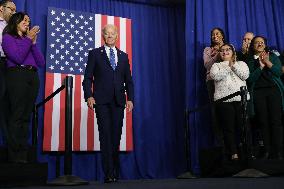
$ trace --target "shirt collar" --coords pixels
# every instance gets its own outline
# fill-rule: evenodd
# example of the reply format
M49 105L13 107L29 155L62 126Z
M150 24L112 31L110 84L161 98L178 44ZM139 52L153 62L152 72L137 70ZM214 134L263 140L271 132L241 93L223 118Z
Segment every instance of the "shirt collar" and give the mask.
M254 59L258 59L259 57L259 55L254 55Z

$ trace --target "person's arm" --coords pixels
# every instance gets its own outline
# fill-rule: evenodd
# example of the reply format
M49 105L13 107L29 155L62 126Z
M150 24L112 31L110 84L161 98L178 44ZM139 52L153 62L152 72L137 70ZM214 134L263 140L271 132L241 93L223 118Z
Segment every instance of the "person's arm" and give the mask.
M213 53L211 47L206 47L204 50L203 55L204 65L206 69L206 70L210 70L212 66L214 63L215 62L217 61L218 57L218 53L216 52Z
M223 62L219 63L214 63L211 68L210 71L210 76L213 80L218 81L222 80L222 79L226 78L231 70L231 69L228 64L227 64Z
M29 38L22 38L22 40L17 40L17 43L16 40L12 35L6 34L3 36L2 47L7 57L15 63L18 64L22 64L26 58L31 49L32 44L32 40Z
M263 58L261 58L261 61L270 69L271 73L275 75L276 77L280 77L282 74L281 63L279 59L276 55L269 53L267 53L263 55Z
M36 63L38 67L43 67L45 64L44 56L43 55L39 49L37 48L36 44L33 44L31 50L32 48L32 53Z
M231 68L234 73L242 80L245 81L249 76L249 69L246 63L242 61L238 61L233 64Z
M125 67L126 71L125 69L125 85L126 89L127 97L126 107L128 111L132 111L133 107L134 93L134 86L131 74L130 66L128 57L127 56L126 54L127 61L127 65Z
M86 68L85 70L84 79L82 83L83 88L84 92L84 96L85 100L86 101L89 108L93 109L93 104L95 104L95 99L93 98L93 94L92 90L93 82L94 73L95 65L95 60L94 51L92 50L93 51L89 51L88 59Z

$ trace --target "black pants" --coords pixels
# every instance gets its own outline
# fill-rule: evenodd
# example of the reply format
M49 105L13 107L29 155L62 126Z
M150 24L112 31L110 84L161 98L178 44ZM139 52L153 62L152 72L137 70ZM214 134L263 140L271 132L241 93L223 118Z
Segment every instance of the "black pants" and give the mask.
M39 86L39 81L38 72L31 70L26 70L25 68L17 67L7 68L7 90L9 98L10 104L11 113L8 117L8 138L9 136L8 145L8 157L10 161L15 162L27 161L28 149L29 127L30 120L33 107L35 103L38 92Z
M272 153L282 153L283 143L283 129L281 117L282 115L282 108L281 110L282 102L281 95L279 89L276 87L271 87L269 88L261 88L254 91L254 105L256 114L256 118L259 125L260 126L266 152Z
M212 104L214 101L214 93L215 91L214 80L209 80L206 82L207 88L208 93L209 101L212 105L211 106L211 110L210 108L211 114L212 128L215 138L217 147L218 146L223 146L223 136L221 128L218 122L217 116L216 113L216 107Z
M0 135L4 140L6 143L7 141L6 137L7 133L7 115L9 115L9 104L7 96L6 85L6 70L5 61L2 57L0 60Z
M216 106L217 111L218 119L223 130L224 137L224 141L226 152L230 154L230 155L238 153L237 148L237 144L239 140L237 136L242 126L242 118L241 103L239 102L221 102L223 103L218 103Z
M124 113L124 106L118 106L114 99L110 104L104 104L96 105L95 108L97 118L98 122L99 134L100 142L100 146L102 154L103 167L104 173L106 177L119 177L119 147L121 136L123 123Z

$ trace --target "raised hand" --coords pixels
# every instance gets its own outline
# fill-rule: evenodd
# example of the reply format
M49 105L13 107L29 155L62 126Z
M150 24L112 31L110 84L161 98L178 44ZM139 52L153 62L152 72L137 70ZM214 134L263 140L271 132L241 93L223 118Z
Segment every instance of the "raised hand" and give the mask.
M28 29L27 33L27 37L29 37L32 41L34 45L36 43L37 35L40 31L40 27L39 26L35 26L31 29Z

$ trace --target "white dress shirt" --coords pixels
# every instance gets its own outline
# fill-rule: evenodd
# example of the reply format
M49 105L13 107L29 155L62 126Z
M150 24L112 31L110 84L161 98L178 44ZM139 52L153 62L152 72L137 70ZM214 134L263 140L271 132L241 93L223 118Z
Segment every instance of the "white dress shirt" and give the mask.
M0 55L1 57L5 57L5 54L2 48L2 39L3 31L7 24L7 23L4 19L0 17Z
M112 48L114 52L115 56L115 63L117 67L118 58L117 53L117 49L114 47L110 47L106 45L104 45L106 53L107 53L108 58L110 58L110 48Z

